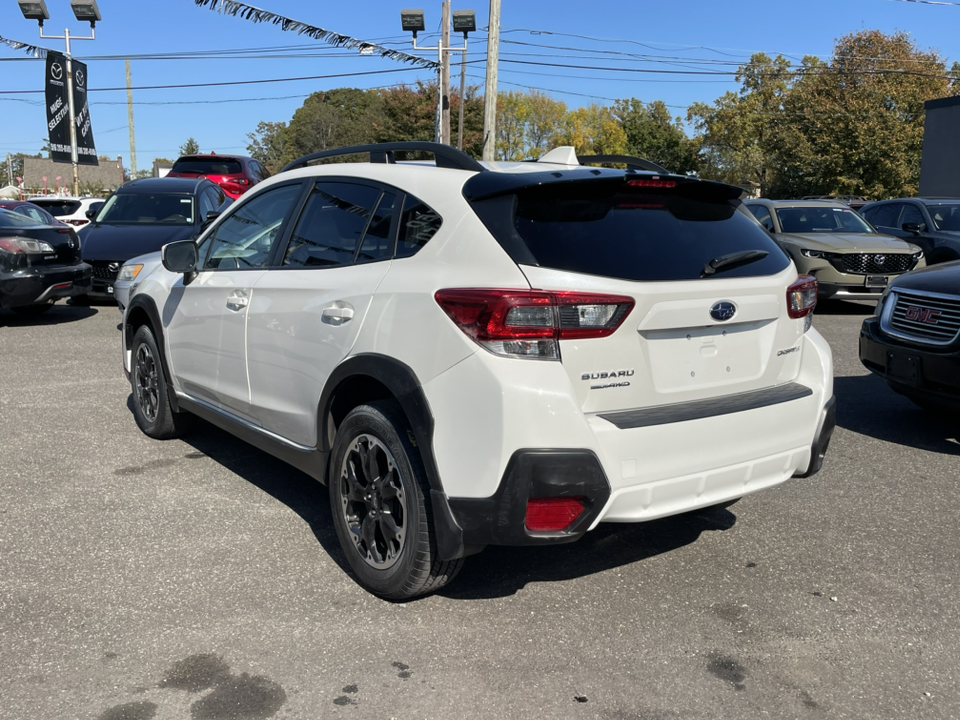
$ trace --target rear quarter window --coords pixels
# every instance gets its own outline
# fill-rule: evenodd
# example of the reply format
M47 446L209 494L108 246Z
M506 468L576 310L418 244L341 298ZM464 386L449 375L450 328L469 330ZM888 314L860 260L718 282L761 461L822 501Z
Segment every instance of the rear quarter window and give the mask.
M765 258L716 273L710 278L729 278L776 274L789 266L790 259L751 218L739 211L739 200L711 196L710 185L684 181L674 189L633 188L622 179L535 186L471 203L483 222L516 262L572 272L636 281L674 281L699 279L707 263L727 254L756 250L768 253Z

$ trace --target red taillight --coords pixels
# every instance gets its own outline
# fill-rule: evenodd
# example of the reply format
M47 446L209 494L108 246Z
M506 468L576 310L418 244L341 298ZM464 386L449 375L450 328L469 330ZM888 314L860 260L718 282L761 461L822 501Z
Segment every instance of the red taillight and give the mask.
M489 289L444 289L434 295L438 303L463 332L490 351L500 355L546 359L559 359L559 340L604 337L614 333L635 304L631 297L587 293Z
M528 500L525 525L532 532L560 532L569 528L583 513L586 509L585 499L581 497L560 497L556 498L533 498Z
M672 180L652 179L632 179L627 181L627 186L631 187L654 188L667 189L677 187L677 182Z
M814 277L807 275L801 275L792 285L787 288L786 297L789 318L800 319L812 314L817 303L818 281Z

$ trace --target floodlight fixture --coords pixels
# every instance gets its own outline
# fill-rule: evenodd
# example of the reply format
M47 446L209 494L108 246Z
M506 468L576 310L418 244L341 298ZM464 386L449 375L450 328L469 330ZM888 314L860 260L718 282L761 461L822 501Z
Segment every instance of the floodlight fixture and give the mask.
M50 16L44 0L18 0L19 7L25 19L32 20L37 20L41 28L45 20L49 20Z
M71 8L77 20L81 22L89 22L91 27L95 27L95 23L102 19L96 0L71 0Z
M462 32L466 38L468 32L476 32L476 27L475 12L471 10L464 11L453 11L453 28L454 32Z
M402 10L401 15L402 29L413 33L414 39L416 39L417 31L425 31L425 16L423 10Z

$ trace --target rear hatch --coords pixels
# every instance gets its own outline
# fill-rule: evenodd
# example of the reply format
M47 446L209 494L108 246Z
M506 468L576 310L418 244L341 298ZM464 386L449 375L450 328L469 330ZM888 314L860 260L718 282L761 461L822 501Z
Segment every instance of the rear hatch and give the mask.
M235 195L244 193L251 185L250 180L246 177L241 161L234 158L214 155L181 156L174 164L167 177L187 177L206 178L219 185L229 192Z
M633 307L611 333L560 340L560 358L585 412L606 412L659 406L757 391L788 383L799 374L801 338L806 321L787 317L787 289L797 277L789 258L756 222L739 209L739 189L695 179L592 170L552 174L555 178L471 197L469 182L464 192L483 221L524 272L533 289L615 296L632 299ZM603 313L603 297L576 306L575 316L562 322L589 323L591 314Z

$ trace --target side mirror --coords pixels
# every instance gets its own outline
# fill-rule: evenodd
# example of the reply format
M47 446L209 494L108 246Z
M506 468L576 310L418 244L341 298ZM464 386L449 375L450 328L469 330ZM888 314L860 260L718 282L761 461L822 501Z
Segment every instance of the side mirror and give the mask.
M95 209L90 209L85 212L85 216L90 220L92 221L97 214L99 208L93 208Z
M922 231L923 225L919 223L906 223L902 224L902 231L911 233L915 235L919 235Z
M187 274L192 273L196 270L198 262L198 252L197 247L193 240L183 240L164 245L161 249L161 257L163 266L170 272L181 274Z
M221 215L221 211L217 210L218 211L208 211L208 212L201 226L201 229L205 229Z

